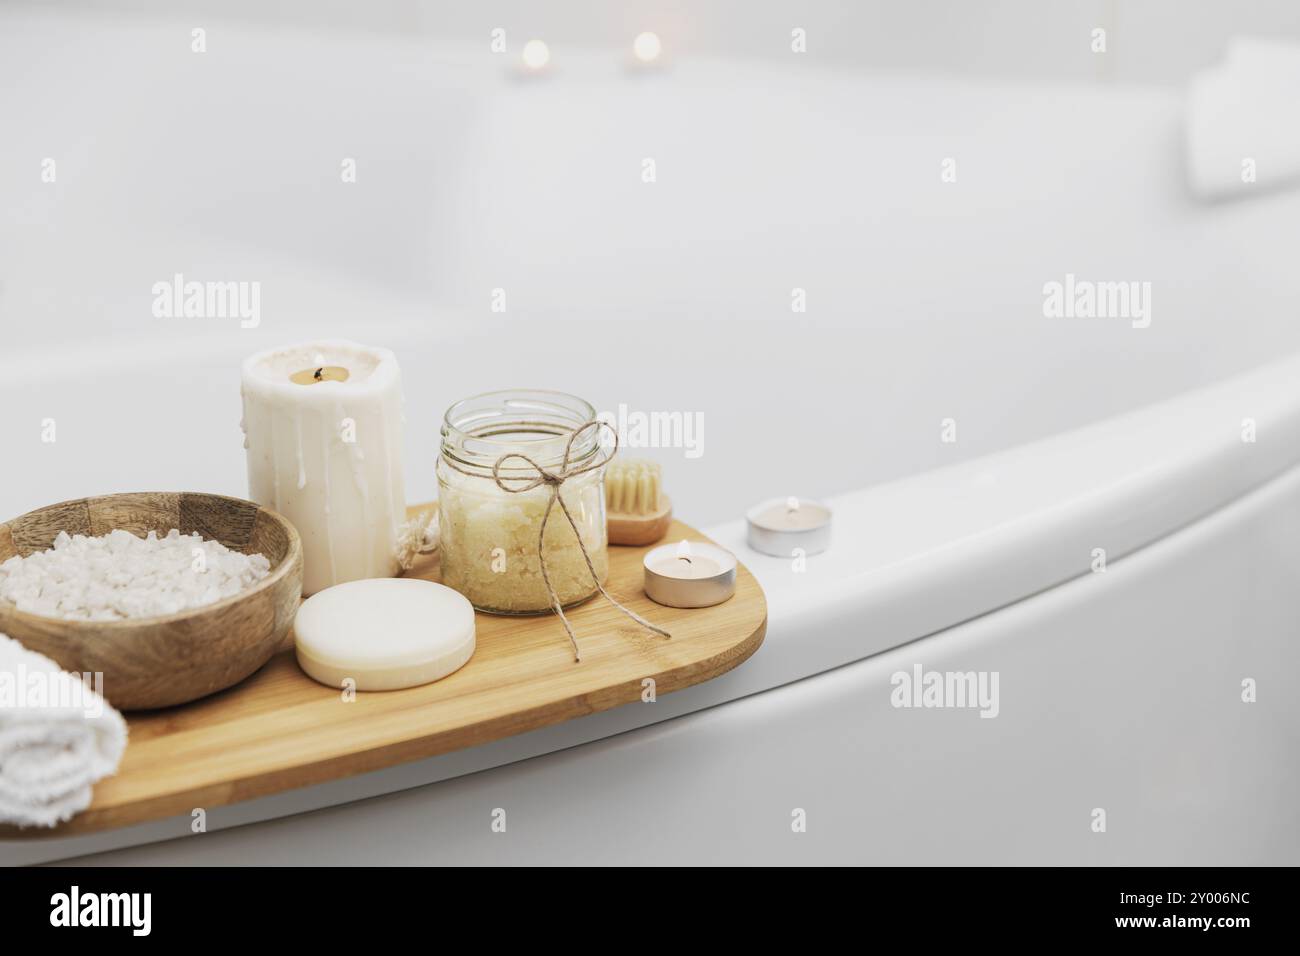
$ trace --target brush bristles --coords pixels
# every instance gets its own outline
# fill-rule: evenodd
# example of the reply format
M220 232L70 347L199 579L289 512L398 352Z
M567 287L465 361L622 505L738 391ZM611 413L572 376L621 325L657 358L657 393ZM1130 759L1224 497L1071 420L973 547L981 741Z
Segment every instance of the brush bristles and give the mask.
M651 515L660 511L661 495L661 469L658 463L635 459L615 459L606 469L605 482L607 510L611 513L631 515Z

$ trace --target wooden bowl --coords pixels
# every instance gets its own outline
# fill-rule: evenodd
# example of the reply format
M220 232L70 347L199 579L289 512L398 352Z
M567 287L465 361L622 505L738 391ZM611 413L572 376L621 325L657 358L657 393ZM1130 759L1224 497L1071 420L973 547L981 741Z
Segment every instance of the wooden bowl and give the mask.
M129 710L165 707L191 701L229 687L253 673L272 656L288 632L300 600L303 568L302 549L298 531L279 514L242 499L199 493L134 493L89 498L48 506L0 525L0 561L50 548L58 532L99 536L120 528L144 537L151 529L163 536L174 527L184 534L196 532L241 553L262 553L271 563L270 574L254 586L234 596L206 606L160 617L104 622L56 619L20 611L11 603L0 599L0 631L75 673L103 673L103 694L116 708Z

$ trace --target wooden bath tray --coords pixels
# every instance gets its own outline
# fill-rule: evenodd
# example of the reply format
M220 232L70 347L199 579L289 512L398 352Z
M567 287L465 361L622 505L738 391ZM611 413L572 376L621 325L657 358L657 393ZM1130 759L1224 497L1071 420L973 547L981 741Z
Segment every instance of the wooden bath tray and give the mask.
M649 548L611 547L608 589L612 596L674 634L670 640L646 632L598 597L568 613L583 649L583 663L575 664L567 637L555 616L507 617L478 614L476 655L459 672L433 684L401 691L358 693L354 702L342 702L340 692L316 683L301 672L289 647L241 684L192 704L129 716L130 740L118 774L97 784L91 807L58 829L41 830L0 827L0 838L69 835L140 823L334 780L489 742L640 700L643 678L653 678L660 695L709 680L739 665L760 646L766 629L766 603L761 589L747 569L739 564L735 597L714 608L683 610L654 605L642 592L642 557ZM438 581L436 556L417 565L408 575ZM675 521L666 540L704 539L695 529Z

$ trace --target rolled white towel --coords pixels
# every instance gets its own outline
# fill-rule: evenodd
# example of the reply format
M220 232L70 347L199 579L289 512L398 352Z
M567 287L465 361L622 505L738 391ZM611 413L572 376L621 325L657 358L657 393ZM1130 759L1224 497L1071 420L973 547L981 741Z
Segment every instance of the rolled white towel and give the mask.
M91 801L93 784L116 771L126 745L127 727L123 717L77 675L62 671L57 664L42 655L30 651L6 635L0 634L0 823L52 827L85 809Z
M1199 198L1218 199L1249 195L1261 190L1300 185L1300 125L1295 119L1300 108L1300 44L1285 41L1239 38L1231 41L1224 62L1194 76L1188 89L1186 117L1187 165L1190 187Z

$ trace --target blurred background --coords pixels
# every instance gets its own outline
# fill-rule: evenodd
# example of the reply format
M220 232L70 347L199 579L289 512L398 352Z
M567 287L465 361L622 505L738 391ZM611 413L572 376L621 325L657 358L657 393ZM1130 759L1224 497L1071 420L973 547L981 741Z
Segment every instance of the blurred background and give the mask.
M156 486L245 493L239 432L238 363L245 354L288 341L337 335L396 349L408 382L408 484L413 501L431 497L440 414L459 397L498 387L553 387L584 395L600 408L701 412L707 421L703 459L659 449L682 514L698 522L735 517L738 501L848 491L1029 441L1176 395L1299 349L1292 144L1250 144L1270 156L1249 196L1231 196L1240 150L1215 132L1250 101L1258 130L1294 127L1294 59L1286 41L1300 39L1300 6L1283 0L1234 2L973 0L969 2L397 2L8 2L0 6L0 444L23 466L0 477L0 510L10 515L62 498ZM1152 325L1045 319L1042 286L1067 275L1153 284ZM180 273L188 280L260 283L258 327L227 318L158 318L152 288ZM638 60L632 41L647 30L658 37L658 55ZM959 421L957 443L937 440L943 419ZM44 419L58 421L58 443L40 442Z
M305 4L302 0L82 0L75 2L19 4L34 9L51 7L110 18L200 17L290 31L302 37L321 32L414 36L480 45L495 26L549 38L557 49L598 51L626 47L629 37L652 28L669 50L681 55L783 60L789 52L788 35L792 25L803 26L814 39L810 48L820 63L857 69L889 69L1028 79L1126 82L1175 85L1216 60L1230 37L1240 34L1300 37L1300 9L1288 0L1067 0L1045 3L1034 0L914 0L905 3L861 0L633 0L610 4L601 0L482 0L470 4L446 0L319 0ZM1100 25L1118 41L1105 58L1096 58L1077 38Z

